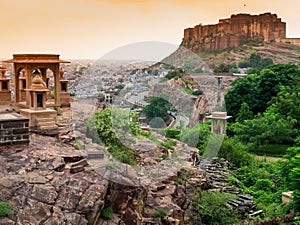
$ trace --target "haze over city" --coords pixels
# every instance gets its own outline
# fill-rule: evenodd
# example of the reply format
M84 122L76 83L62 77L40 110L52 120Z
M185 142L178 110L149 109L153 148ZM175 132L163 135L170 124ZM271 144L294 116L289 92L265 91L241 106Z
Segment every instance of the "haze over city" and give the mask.
M287 37L299 37L298 23L300 16L298 11L300 3L296 0L278 0L268 1L254 0L250 1L232 0L227 1L221 0L210 1L202 0L78 0L45 0L41 1L35 0L1 0L0 24L2 29L1 39L2 43L0 58L10 58L15 53L59 53L62 58L73 59L98 59L112 50L119 47L137 42L150 41L156 41L168 43L177 46L182 40L184 28L192 27L200 23L205 24L216 24L220 18L226 18L235 13L244 13L257 14L267 12L276 13L287 25Z

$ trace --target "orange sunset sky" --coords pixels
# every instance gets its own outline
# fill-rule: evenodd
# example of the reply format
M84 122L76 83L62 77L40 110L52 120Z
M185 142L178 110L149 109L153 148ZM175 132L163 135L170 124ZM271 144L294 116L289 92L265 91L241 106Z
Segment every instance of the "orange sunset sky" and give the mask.
M147 41L159 41L179 45L183 36L183 29L200 24L217 23L219 18L227 18L236 13L246 13L257 14L267 12L275 13L287 23L287 37L300 37L300 23L299 0L180 0L0 0L1 5L0 12L1 41L0 58L11 58L13 53L57 53L66 59L96 59L108 52L118 47L136 42Z

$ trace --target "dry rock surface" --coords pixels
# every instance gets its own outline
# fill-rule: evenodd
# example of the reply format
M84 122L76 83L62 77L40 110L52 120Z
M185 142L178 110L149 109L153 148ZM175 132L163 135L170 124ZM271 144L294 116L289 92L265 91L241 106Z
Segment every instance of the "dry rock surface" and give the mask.
M226 185L228 174L222 172L221 168L230 169L226 162L217 163L213 162L208 168L196 167L192 166L191 155L195 149L177 141L172 151L154 143L144 140L138 140L132 146L137 157L138 167L132 167L115 160L108 155L106 149L94 143L79 130L73 131L71 127L63 127L55 132L32 133L30 137L30 144L19 146L2 146L0 150L0 170L2 175L0 179L0 201L10 202L14 212L10 217L0 218L0 224L7 225L79 225L116 225L120 224L129 225L137 224L142 225L157 225L161 224L172 225L195 224L192 216L194 212L191 204L193 197L197 191L201 190L218 188L226 191L237 190ZM110 220L105 220L102 214L108 207L112 211ZM79 140L84 149L77 151L74 147ZM166 141L164 137L157 134L156 138L161 142ZM159 211L166 211L166 216L158 216ZM163 159L163 155L167 155L167 159ZM99 155L95 155L96 150ZM233 205L238 203L233 201Z

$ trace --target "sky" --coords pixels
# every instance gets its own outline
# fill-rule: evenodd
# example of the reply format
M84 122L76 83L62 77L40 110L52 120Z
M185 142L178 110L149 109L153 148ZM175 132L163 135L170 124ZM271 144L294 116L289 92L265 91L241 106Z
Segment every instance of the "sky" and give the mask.
M193 0L0 0L1 11L0 16L1 37L0 57L5 59L12 58L12 54L21 53L51 53L60 54L61 59L98 59L109 52L119 47L139 42L163 42L174 45L179 45L182 39L184 28L193 27L198 24L216 24L221 18L229 18L231 14L242 13L258 14L266 12L276 13L287 25L287 37L300 37L299 23L300 19L299 7L300 0Z

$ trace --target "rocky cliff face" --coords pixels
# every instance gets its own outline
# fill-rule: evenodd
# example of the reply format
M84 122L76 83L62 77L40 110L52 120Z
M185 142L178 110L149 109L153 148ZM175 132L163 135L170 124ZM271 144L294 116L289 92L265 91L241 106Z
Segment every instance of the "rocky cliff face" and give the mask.
M281 21L276 14L265 13L258 15L242 14L232 15L231 18L219 20L219 23L214 25L198 25L193 28L188 28L184 30L184 37L181 45L195 52L200 52L240 46L241 45L252 41L257 42L279 41L284 38L286 38L286 23Z

